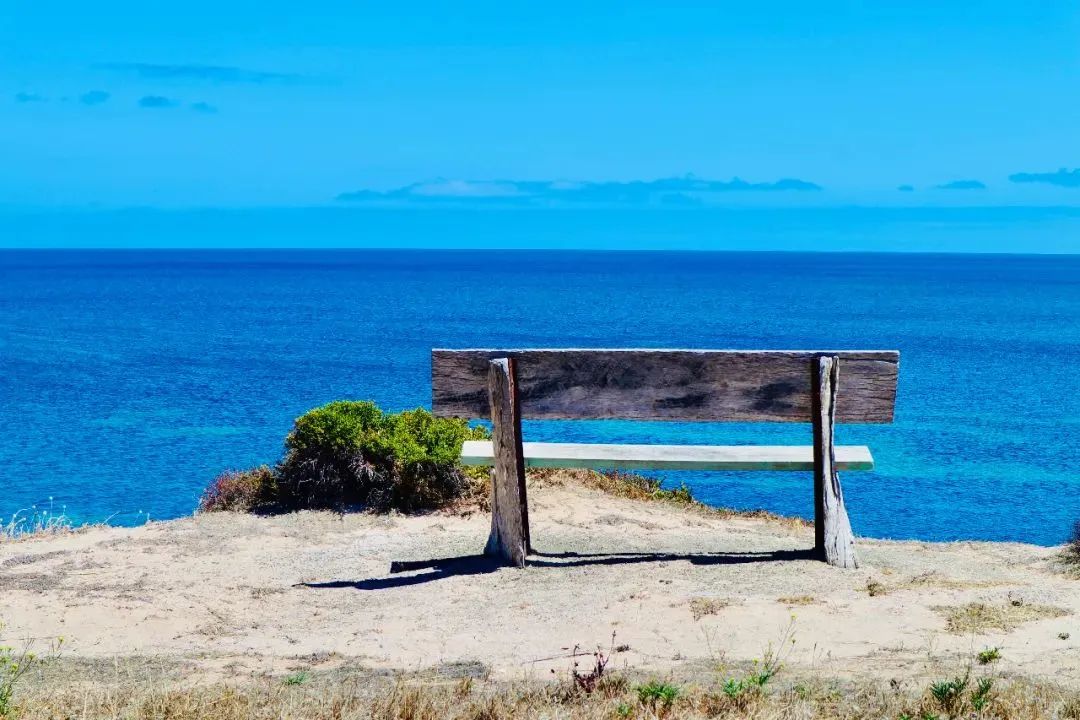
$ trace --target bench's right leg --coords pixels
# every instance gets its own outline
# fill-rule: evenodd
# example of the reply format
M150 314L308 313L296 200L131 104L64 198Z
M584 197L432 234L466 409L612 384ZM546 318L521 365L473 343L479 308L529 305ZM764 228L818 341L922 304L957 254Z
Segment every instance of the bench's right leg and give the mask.
M835 468L834 434L835 404L838 381L839 358L823 356L813 359L812 376L812 402L814 445L815 544L815 550L818 557L831 565L851 569L858 567L854 544L854 539L844 502L840 481Z
M517 567L523 567L530 545L520 416L513 359L500 358L491 361L489 368L489 395L493 433L494 464L492 470L492 526L485 553L499 558Z

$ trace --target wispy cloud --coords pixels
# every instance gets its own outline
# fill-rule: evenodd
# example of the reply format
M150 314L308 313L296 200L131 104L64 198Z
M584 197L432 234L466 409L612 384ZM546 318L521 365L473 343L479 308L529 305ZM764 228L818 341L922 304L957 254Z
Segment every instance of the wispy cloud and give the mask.
M14 95L15 102L23 104L30 103L39 103L48 102L47 98L39 94L30 92L19 92Z
M252 70L238 67L194 64L113 63L94 65L98 69L137 75L141 79L158 80L190 80L217 83L241 83L256 84L276 82L291 82L303 80L303 76L287 73Z
M164 96L156 95L148 95L139 99L138 103L139 107L146 109L165 109L177 107L179 103L175 100Z
M907 184L902 184L897 187L897 191L904 192L913 192L915 189L913 185Z
M952 190L981 190L986 189L986 185L980 181L971 179L957 180L935 186L937 189Z
M1057 172L1047 173L1031 173L1023 172L1010 175L1008 179L1014 183L1037 183L1053 185L1061 187L1080 188L1080 168L1070 171L1065 168L1061 168Z
M727 181L709 180L688 176L644 181L616 182L532 181L504 180L480 181L439 179L434 181L416 183L386 191L361 190L341 193L337 200L356 203L402 204L450 202L476 202L522 205L576 203L630 205L700 205L716 194L735 192L801 192L822 190L819 185L805 180L787 178L769 182L750 182L737 178Z
M190 107L193 111L206 114L213 114L218 112L218 108L210 103L203 101L190 103Z
M91 106L101 104L107 102L111 95L107 92L99 90L93 90L80 95L79 100L82 104Z

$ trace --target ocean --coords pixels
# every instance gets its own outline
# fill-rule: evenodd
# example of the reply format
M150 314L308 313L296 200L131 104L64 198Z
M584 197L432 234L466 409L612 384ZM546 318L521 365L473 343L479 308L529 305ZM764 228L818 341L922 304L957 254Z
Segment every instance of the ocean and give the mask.
M841 475L851 520L857 535L932 540L976 539L1060 544L1080 515L1080 256L920 254L437 250L0 250L0 467L3 473L0 519L35 505L65 512L77 522L134 523L190 515L204 486L221 470L275 462L293 418L310 408L338 398L373 399L389 410L429 405L431 347L625 347L795 349L899 349L901 356L896 422L890 425L841 425L838 442L871 446L877 469ZM680 424L607 422L526 422L526 439L629 442L810 443L809 425ZM811 516L811 479L808 473L672 473L664 474L665 483L686 482L705 503Z

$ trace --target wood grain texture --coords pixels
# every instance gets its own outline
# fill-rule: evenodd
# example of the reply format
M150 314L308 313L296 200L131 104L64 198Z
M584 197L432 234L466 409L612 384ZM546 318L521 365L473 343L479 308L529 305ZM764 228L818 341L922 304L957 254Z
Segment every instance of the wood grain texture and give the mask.
M456 350L438 349L432 351L433 410L436 415L475 418L490 418L487 382L489 361L503 357L515 360L522 417L537 419L614 419L770 422L811 422L812 415L809 369L819 356L837 356L846 380L834 406L836 421L851 423L889 423L893 418L900 353L893 351L757 351L614 349Z
M811 377L814 389L812 400L813 409L815 515L815 549L819 557L830 565L851 569L858 567L852 531L844 502L838 474L834 438L834 423L840 363L837 357L819 357L812 367Z
M513 360L497 359L489 362L489 393L493 427L492 438L494 462L492 472L492 525L485 553L499 558L517 567L523 567L529 546L528 521L520 419L515 393Z
M523 442L524 463L526 468L565 468L645 470L748 471L756 470L811 471L815 468L813 446L714 446L692 445L626 445ZM873 470L873 459L867 446L836 446L835 451L835 465L838 470ZM493 442L489 441L466 441L462 447L461 464L468 466L491 466L494 462Z

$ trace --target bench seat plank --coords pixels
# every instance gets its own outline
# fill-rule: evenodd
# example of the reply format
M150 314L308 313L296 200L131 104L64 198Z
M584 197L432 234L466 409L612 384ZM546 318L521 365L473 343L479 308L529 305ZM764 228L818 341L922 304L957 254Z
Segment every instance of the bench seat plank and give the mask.
M734 446L589 444L523 442L525 467L548 468L694 470L700 471L713 470L814 470L813 446ZM836 470L873 470L873 459L867 446L835 446ZM489 466L493 464L493 449L491 441L465 441L460 461L466 466Z

